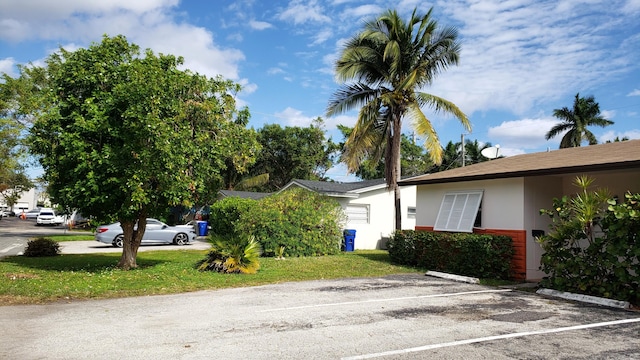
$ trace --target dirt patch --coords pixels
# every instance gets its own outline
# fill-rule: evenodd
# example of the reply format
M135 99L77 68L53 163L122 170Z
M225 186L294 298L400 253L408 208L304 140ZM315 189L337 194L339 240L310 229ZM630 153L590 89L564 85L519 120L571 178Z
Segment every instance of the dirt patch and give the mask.
M14 280L33 279L38 279L41 277L39 276L34 274L24 273L8 273L4 275L10 280Z

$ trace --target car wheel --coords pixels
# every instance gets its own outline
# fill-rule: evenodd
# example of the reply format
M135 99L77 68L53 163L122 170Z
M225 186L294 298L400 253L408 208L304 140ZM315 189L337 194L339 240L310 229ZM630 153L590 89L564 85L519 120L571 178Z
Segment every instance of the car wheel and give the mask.
M112 243L114 247L121 248L123 247L124 236L121 234L117 236L116 237Z
M175 237L174 240L174 244L179 245L184 245L188 243L188 237L186 234L182 233L178 233Z

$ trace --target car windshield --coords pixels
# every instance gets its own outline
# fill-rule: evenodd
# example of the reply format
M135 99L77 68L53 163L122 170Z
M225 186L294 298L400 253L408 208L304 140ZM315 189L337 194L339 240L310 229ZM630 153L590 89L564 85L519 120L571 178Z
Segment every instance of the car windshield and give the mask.
M40 212L40 215L49 216L54 216L54 213L52 212Z

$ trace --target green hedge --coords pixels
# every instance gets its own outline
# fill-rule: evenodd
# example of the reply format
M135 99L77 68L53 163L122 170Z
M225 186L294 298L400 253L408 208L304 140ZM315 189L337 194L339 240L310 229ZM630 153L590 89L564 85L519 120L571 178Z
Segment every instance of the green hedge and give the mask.
M211 233L212 239L229 239L235 237L245 237L253 236L261 245L264 256L307 256L326 255L339 253L343 238L342 229L345 218L344 212L336 200L304 189L291 189L256 201L236 198L227 198L215 203L211 208L210 224L212 228Z
M507 236L486 235L459 233L431 232L422 231L402 230L395 233L386 245L392 262L402 264L420 267L435 271L441 271L461 275L481 278L508 279L511 274L511 262L514 251L511 238Z

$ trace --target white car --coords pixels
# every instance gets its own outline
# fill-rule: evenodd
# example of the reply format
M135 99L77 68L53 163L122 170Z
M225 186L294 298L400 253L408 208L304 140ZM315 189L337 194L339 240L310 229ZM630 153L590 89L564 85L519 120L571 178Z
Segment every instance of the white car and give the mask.
M64 218L55 214L55 210L44 208L40 210L40 211L36 219L36 225L60 225L64 223Z
M188 227L177 227L168 225L155 219L148 218L146 228L142 240L142 244L158 243L184 245L194 240L196 236L195 229ZM111 244L115 247L122 247L124 238L123 230L119 222L111 224L99 226L96 230L95 240L99 242Z

